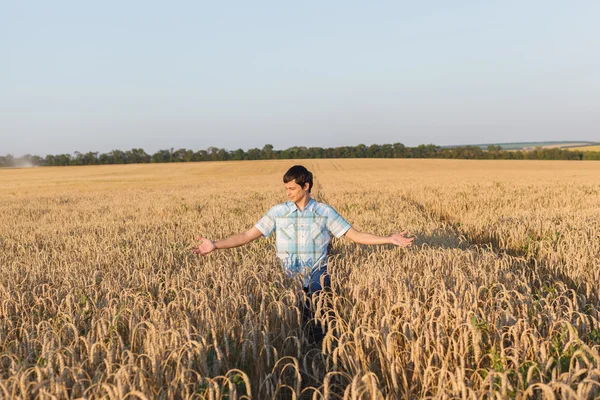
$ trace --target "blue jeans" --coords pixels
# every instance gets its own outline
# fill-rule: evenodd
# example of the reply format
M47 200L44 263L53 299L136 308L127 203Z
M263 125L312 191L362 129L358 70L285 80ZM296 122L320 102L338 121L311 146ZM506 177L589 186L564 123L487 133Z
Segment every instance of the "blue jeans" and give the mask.
M311 274L309 283L307 287L304 287L305 292L311 295L320 291L324 288L330 288L330 276L327 271L327 265L326 265L312 272ZM321 284L321 277L323 277L323 284Z
M322 341L326 332L326 327L314 320L314 311L311 302L313 295L318 295L323 289L328 290L330 287L330 276L327 271L327 265L319 269L312 272L308 286L303 288L307 297L303 310L303 327L307 334L309 342L312 344L318 343Z

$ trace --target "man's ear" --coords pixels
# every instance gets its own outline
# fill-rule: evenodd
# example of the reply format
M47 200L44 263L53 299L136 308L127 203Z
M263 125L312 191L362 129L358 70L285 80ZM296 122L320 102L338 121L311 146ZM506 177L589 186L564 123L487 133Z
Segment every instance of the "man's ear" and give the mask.
M306 182L303 188L303 190L308 191L309 191L310 185L308 182Z

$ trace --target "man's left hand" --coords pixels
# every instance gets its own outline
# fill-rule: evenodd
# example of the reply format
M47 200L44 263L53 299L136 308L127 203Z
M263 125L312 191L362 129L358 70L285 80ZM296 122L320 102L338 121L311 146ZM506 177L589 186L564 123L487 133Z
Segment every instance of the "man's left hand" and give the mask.
M390 243L398 246L402 248L410 246L414 240L414 237L410 238L405 237L405 235L409 232L405 231L398 234L394 234L390 236Z

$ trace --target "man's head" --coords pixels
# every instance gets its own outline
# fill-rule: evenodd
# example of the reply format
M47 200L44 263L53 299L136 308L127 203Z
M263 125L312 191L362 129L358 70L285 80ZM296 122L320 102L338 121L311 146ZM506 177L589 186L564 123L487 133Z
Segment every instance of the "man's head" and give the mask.
M288 197L295 202L306 195L306 193L310 193L313 185L313 176L311 172L307 170L304 166L297 165L290 168L285 174L283 178L283 181L286 187Z
M288 183L294 181L304 190L307 183L308 185L307 191L310 192L312 188L313 184L313 176L311 172L307 170L304 166L300 165L295 165L288 170L285 174L283 178L283 183Z

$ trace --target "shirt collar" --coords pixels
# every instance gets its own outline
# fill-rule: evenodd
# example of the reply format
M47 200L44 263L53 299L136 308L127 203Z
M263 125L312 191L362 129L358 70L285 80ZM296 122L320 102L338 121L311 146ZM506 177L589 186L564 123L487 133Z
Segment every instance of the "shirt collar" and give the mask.
M311 196L311 198L306 206L302 212L308 210L312 210L313 206L314 208L316 204L316 202ZM290 211L293 212L295 211L300 212L300 211L297 206L294 202L289 202L290 204Z

